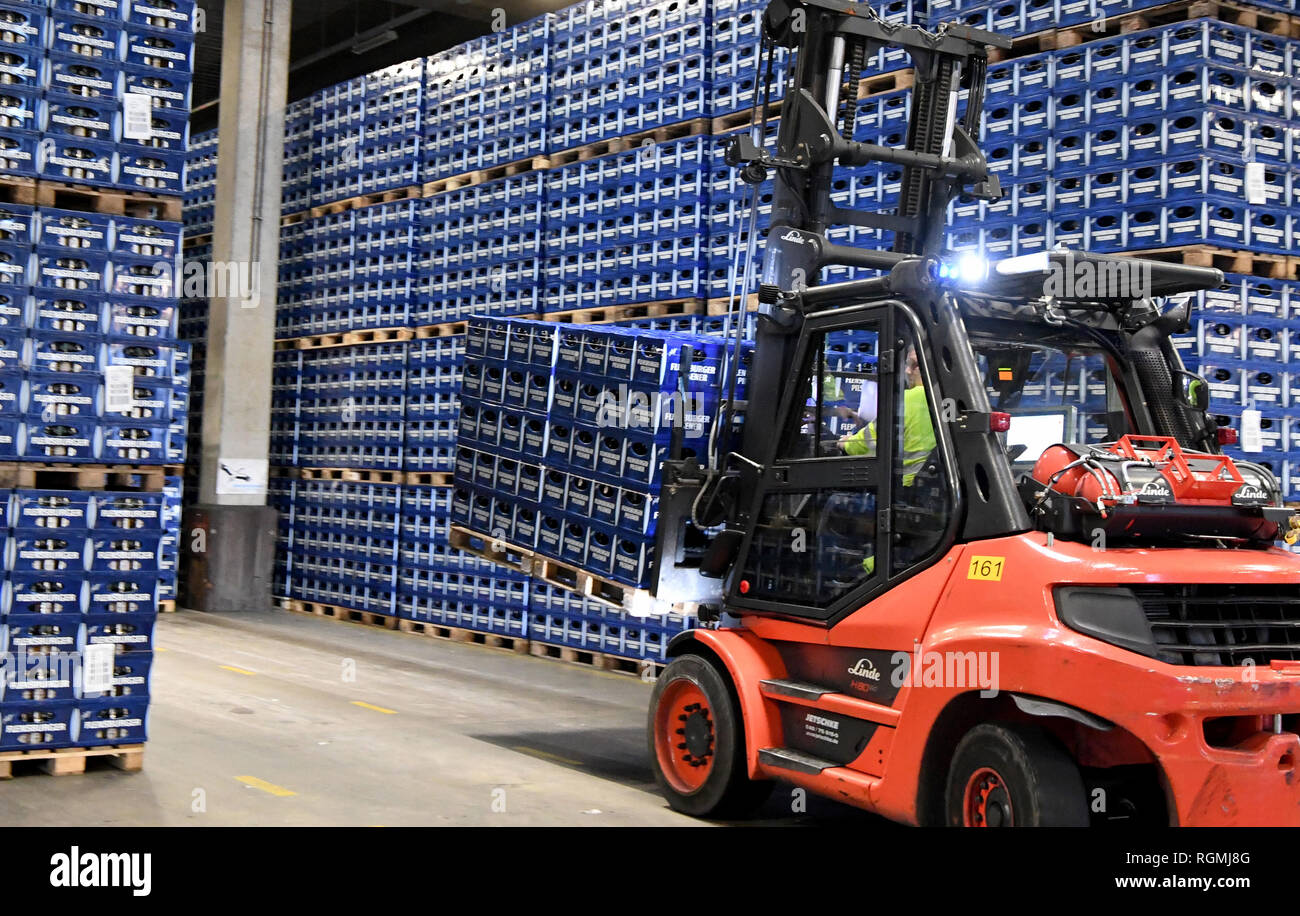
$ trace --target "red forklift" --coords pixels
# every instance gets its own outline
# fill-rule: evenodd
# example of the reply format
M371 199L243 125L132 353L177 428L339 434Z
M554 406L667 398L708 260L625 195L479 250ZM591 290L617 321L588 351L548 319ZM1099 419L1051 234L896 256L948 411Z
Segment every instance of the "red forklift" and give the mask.
M1221 284L1218 270L1060 250L984 265L944 256L949 203L960 194L991 201L1002 192L978 147L988 49L1010 47L1004 38L954 23L932 31L884 22L867 6L839 0L773 0L763 18L765 59L782 46L795 54L773 153L762 146L770 107L765 89L750 131L729 144L727 159L753 185L776 179L744 400L736 398L742 359L732 359L723 418L705 453L666 461L653 574L659 600L698 602L703 626L676 636L650 702L648 736L657 782L672 809L706 818L737 818L755 809L779 781L910 824L980 826L1125 824L1300 825L1300 558L1276 544L1300 530L1267 468L1222 454L1236 434L1207 416L1209 385L1183 366L1170 338L1189 329L1189 294ZM885 47L905 48L915 71L905 146L891 147L852 139L863 63ZM881 212L840 208L832 200L837 168L887 162L901 173L897 205ZM877 270L872 278L815 285L831 264ZM837 226L889 241L875 248L829 241ZM736 312L734 355L742 354L743 323ZM845 396L869 386L875 398Z

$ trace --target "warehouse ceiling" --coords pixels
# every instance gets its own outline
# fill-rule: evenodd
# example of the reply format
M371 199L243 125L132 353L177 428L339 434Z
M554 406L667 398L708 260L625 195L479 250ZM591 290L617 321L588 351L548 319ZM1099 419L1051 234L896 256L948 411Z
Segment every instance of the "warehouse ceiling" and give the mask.
M506 24L515 24L567 5L571 0L359 0L292 0L292 32L290 58L289 99L301 98L321 88L381 68L435 52L490 32L495 8L504 10ZM197 38L192 130L201 131L216 127L219 94L224 0L200 0L206 15L206 28ZM383 41L389 31L397 33L395 39ZM356 54L354 48L365 49L368 43L377 46Z

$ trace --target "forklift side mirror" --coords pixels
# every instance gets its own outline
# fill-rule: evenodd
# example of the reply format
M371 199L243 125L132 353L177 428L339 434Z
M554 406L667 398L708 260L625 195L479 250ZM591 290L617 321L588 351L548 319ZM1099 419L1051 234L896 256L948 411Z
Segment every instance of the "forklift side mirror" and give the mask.
M1210 391L1208 382L1200 376L1186 371L1181 371L1176 374L1175 383L1175 396L1186 406L1201 411L1208 410L1210 399Z

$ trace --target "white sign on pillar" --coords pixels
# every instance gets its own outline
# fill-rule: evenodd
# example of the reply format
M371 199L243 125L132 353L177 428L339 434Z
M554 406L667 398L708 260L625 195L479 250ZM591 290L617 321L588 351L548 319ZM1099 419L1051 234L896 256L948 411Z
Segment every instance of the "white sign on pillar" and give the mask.
M215 491L217 495L242 495L265 496L267 492L269 471L269 459L240 459L221 457L218 463L216 486Z

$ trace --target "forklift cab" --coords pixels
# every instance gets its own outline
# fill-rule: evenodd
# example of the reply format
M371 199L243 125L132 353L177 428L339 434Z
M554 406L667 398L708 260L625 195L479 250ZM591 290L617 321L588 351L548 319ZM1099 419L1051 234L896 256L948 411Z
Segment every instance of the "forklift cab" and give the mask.
M942 418L920 324L907 306L894 299L811 317L803 328L794 376L785 389L775 453L762 474L753 501L754 522L739 552L738 574L732 579L728 607L829 622L854 610L937 555L950 532L958 501L948 441L938 434ZM875 383L875 420L863 426L847 425L843 415L860 403L858 393L866 382ZM917 369L908 373L909 356Z

